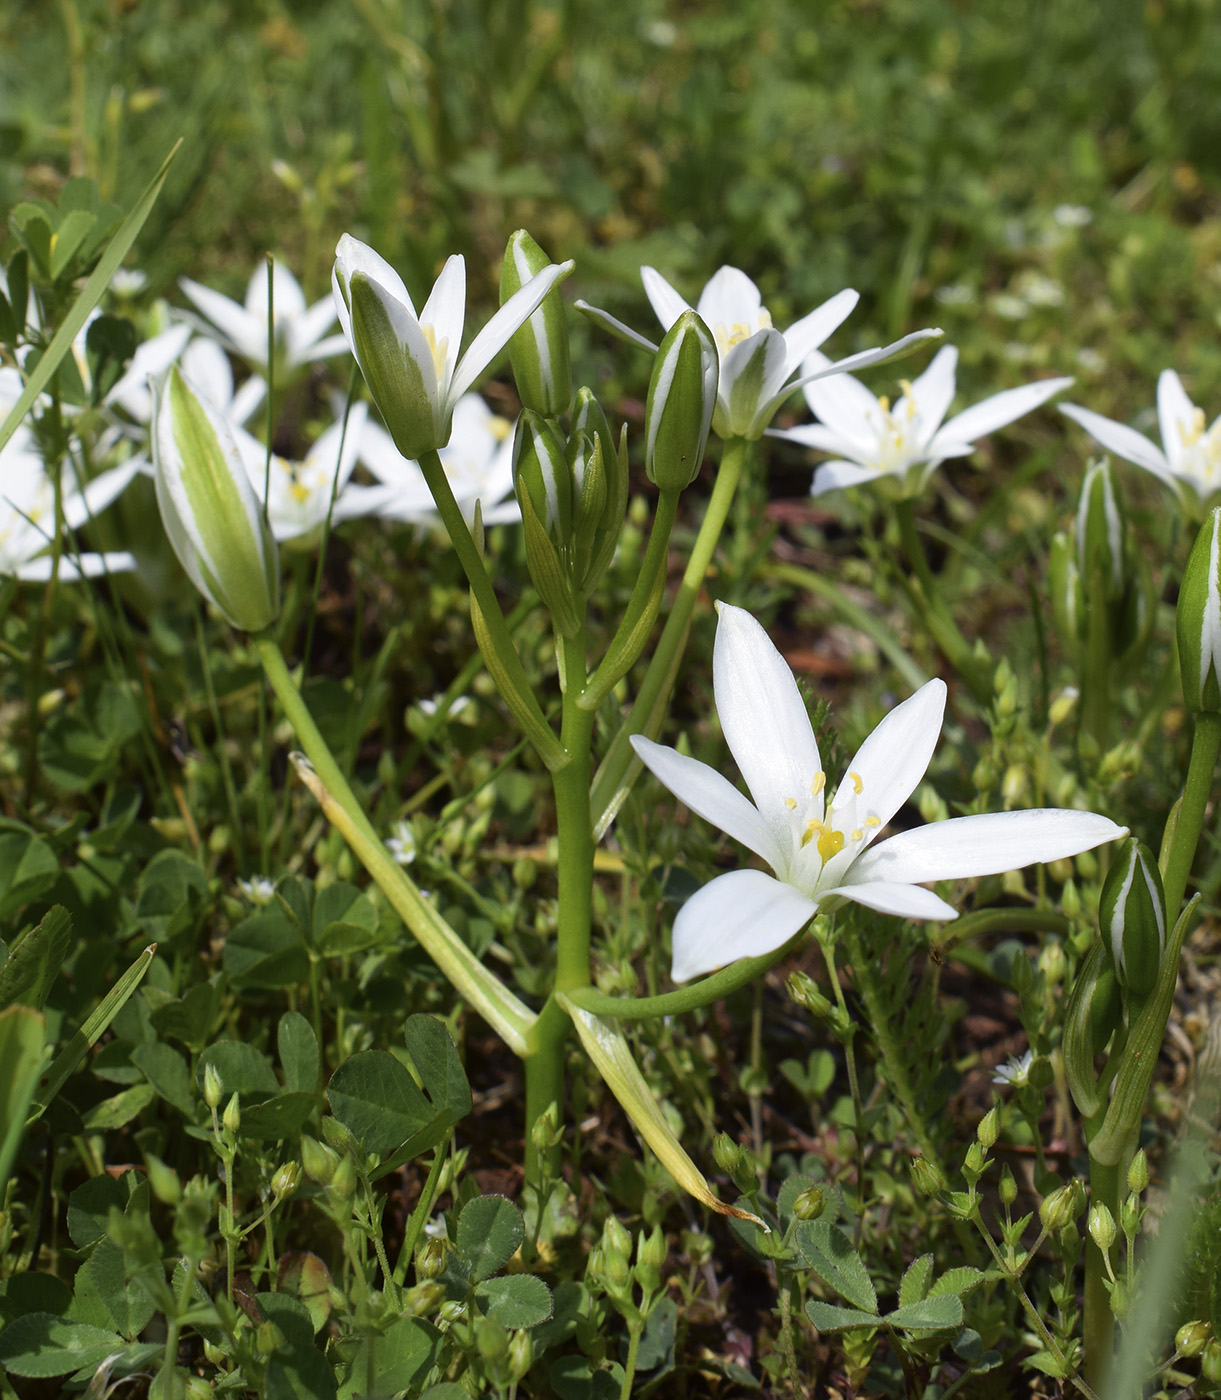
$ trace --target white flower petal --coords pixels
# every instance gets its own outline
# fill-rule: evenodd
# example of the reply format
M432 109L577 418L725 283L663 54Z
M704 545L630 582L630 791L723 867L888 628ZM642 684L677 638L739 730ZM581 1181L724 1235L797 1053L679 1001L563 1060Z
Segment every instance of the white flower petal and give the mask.
M182 369L192 383L205 398L222 412L227 411L233 398L234 384L232 369L226 352L216 341L206 338L197 338L187 347L182 357Z
M818 422L789 429L769 429L767 436L793 442L802 446L843 456L862 452L865 444L846 437L834 429Z
M927 442L941 423L954 397L955 389L955 376L958 354L956 347L946 345L939 350L925 371L911 383L911 396L915 402L921 420L922 434Z
M783 333L788 351L786 377L796 372L808 355L825 341L853 311L859 300L859 293L851 289L844 289L796 322Z
M65 495L63 506L65 524L71 529L78 529L91 518L101 513L126 487L139 471L140 463L133 458L120 466L104 472L87 483L82 491Z
M336 311L332 297L326 297L302 312L288 327L288 356L291 364L300 365L317 356L318 342L336 321ZM346 341L340 336L337 348L329 353L337 353L346 346Z
M1147 470L1169 484L1174 485L1174 473L1165 454L1140 433L1092 411L1073 404L1062 404L1060 411L1081 425L1103 447L1130 462Z
M362 273L400 302L415 316L415 307L406 287L397 271L368 245L344 233L339 240L336 249L336 261L347 283L356 272Z
M835 490L851 488L860 485L871 485L879 479L879 473L874 469L844 460L837 460L820 464L811 483L810 496L819 496Z
M134 556L125 550L103 554L87 553L71 558L65 555L60 557L58 575L60 581L72 581L83 577L88 578L97 577L104 574L135 571L137 564ZM52 554L19 565L13 571L14 576L24 581L35 582L47 582L51 576Z
M714 688L718 715L729 748L780 851L786 851L792 840L793 823L791 801L804 807L820 767L819 753L806 708L790 668L755 618L744 610L721 603L713 654Z
M881 913L922 920L955 919L959 912L934 893L917 885L880 881L847 884L820 892L820 898L826 900L834 896L849 900Z
M551 264L541 270L506 301L474 339L456 368L446 401L451 409L508 342L516 331L533 313L553 286L572 271L574 263L570 260L560 264Z
M717 270L703 288L696 309L714 335L719 325L731 334L740 327L749 336L761 328L762 301L758 288L751 278L740 269L726 265Z
M853 371L900 357L910 348L943 335L939 328L930 328L911 333L888 345L859 352L834 362L827 368L812 373L804 371L800 378L794 381L793 388L830 375Z
M179 286L222 336L229 347L242 356L260 363L264 361L267 353L267 334L265 322L258 320L239 304L220 293L184 277L180 279Z
M857 796L859 820L871 814L879 818L879 825L867 829L867 842L885 826L906 801L925 774L940 734L947 692L944 681L934 678L886 715L862 744L830 803L837 811Z
M936 444L938 452L941 439L952 440L959 443L972 443L1011 423L1042 405L1074 382L1070 376L1044 380L1001 392L987 398L958 414L943 426L930 446L930 451Z
M845 883L874 882L910 883L996 874L1027 865L1071 856L1126 835L1127 831L1100 814L1063 809L1036 809L970 816L937 822L898 834L868 849L854 865Z
M613 335L650 352L655 355L659 352L659 345L647 338L604 310L593 306L582 299L576 299L572 305L595 325Z
M698 891L680 910L674 924L672 979L679 983L745 957L759 957L780 948L808 922L817 911L817 902L766 874L756 870L739 870L718 877Z
M641 268L641 280L647 296L664 330L668 331L684 310L692 309L665 279L651 267L645 266Z
M447 393L458 359L465 319L465 264L463 256L456 253L448 258L419 317L421 326L431 328L435 344L434 352L441 362L436 372L442 395Z
M1157 406L1160 432L1164 452L1173 470L1178 471L1183 460L1185 441L1194 436L1196 409L1186 393L1177 372L1168 368L1159 375L1157 393Z
M654 775L691 810L745 846L777 869L784 858L772 833L753 804L729 781L709 766L639 735L632 735L632 748Z
M821 422L847 441L866 447L874 444L876 437L874 425L882 412L878 400L864 385L848 374L840 374L807 383L804 388L804 396L811 410ZM829 368L832 362L823 354L814 351L803 361L803 373Z

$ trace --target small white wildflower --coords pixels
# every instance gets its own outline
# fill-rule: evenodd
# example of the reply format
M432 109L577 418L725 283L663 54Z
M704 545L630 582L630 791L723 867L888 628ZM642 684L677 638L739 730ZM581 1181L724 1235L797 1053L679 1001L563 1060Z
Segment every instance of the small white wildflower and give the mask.
M1084 206L1069 204L1060 204L1052 210L1052 219L1057 225L1063 228L1079 228L1087 226L1092 222L1093 215L1091 210Z
M405 866L414 863L417 852L417 844L411 824L404 819L394 823L391 836L386 840L386 846L395 862Z
M1026 1085L1034 1056L1031 1050L1027 1049L1021 1057L1011 1056L1005 1065L998 1066L992 1078L992 1082L998 1084L1008 1084L1018 1089Z
M275 882L269 878L264 876L256 876L249 879L239 879L238 888L241 895L255 905L262 906L267 904L274 898L275 890Z

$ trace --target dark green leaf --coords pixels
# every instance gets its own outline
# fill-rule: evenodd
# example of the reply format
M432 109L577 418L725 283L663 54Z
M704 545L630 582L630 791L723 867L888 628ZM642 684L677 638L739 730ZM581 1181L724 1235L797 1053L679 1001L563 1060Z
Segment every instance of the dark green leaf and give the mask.
M978 1269L967 1266L961 1266L950 1270L934 1281L927 1294L934 1297L949 1294L960 1295L971 1290L984 1281L985 1275Z
M317 1090L321 1059L316 1036L310 1023L299 1012L289 1011L281 1017L277 1030L277 1046L286 1086L290 1091L312 1093Z
M284 1140L296 1137L314 1109L316 1102L314 1093L283 1093L264 1102L242 1107L240 1137L268 1141Z
M29 1377L50 1377L63 1375L88 1367L96 1367L112 1353L123 1349L123 1339L116 1333L44 1313L32 1313L18 1318L0 1333L0 1364L13 1374Z
M962 1326L963 1312L961 1299L952 1293L920 1300L898 1308L886 1316L886 1321L892 1326L909 1330L918 1329L942 1330Z
M121 1183L106 1174L89 1179L70 1194L67 1212L68 1232L74 1244L81 1250L106 1235L108 1217L112 1208L122 1211L127 1203L128 1196Z
M326 1092L334 1115L367 1152L384 1157L431 1121L434 1114L406 1067L386 1051L370 1050L354 1055L337 1068Z
M55 905L43 917L39 924L10 949L9 957L0 971L0 1008L18 1002L42 1010L56 979L60 976L72 938L72 919L63 906Z
M881 1325L880 1319L874 1314L851 1308L847 1308L811 1299L806 1305L806 1313L812 1324L821 1332L825 1332L860 1327L877 1327Z
M159 1095L190 1119L195 1118L196 1106L202 1099L193 1090L190 1072L185 1058L169 1045L157 1042L134 1047L130 1053L131 1062L142 1072Z
M49 845L33 831L16 821L0 820L0 920L8 920L23 907L39 897L52 887L59 875L59 863Z
M390 1396L410 1389L433 1365L440 1336L435 1328L420 1319L403 1317L391 1323L385 1332L363 1340L349 1352L347 1364L342 1368L339 1394L340 1400L365 1400L370 1395L369 1380L372 1376L374 1394Z
M27 1313L39 1312L65 1315L72 1302L72 1294L67 1284L51 1274L27 1271L0 1281L0 1323L7 1323Z
M226 940L224 955L225 971L239 988L275 989L299 985L307 981L309 976L309 958L300 930L277 909L270 909L251 916L233 929Z
M195 1079L202 1094L205 1070L210 1063L219 1075L226 1102L233 1093L240 1093L243 1115L247 1106L275 1096L279 1093L280 1087L271 1064L265 1055L244 1041L225 1040L216 1042L205 1050L197 1063Z
M588 1358L581 1356L561 1357L550 1366L549 1376L551 1385L561 1400L619 1400L623 1384L623 1369L616 1363L612 1363L605 1369L596 1369Z
M439 1019L422 1014L415 1014L408 1019L404 1031L407 1047L429 1098L437 1108L446 1111L454 1123L471 1111L472 1099L469 1083L448 1030Z
M798 1224L793 1237L803 1261L831 1288L855 1307L867 1312L877 1313L876 1293L863 1262L855 1251L849 1238L843 1231L823 1218Z
M899 1293L899 1305L904 1306L919 1301L928 1295L933 1268L933 1256L931 1253L918 1257L907 1269L901 1281Z
M109 1315L108 1324L129 1340L135 1340L156 1311L153 1301L141 1284L132 1277L132 1271L122 1249L108 1238L99 1241L95 1250L77 1276L76 1293L79 1298L83 1288L91 1290L105 1307Z
M207 904L208 886L206 874L197 862L174 850L167 850L157 854L143 871L138 886L136 916L141 927L149 938L163 944L196 927Z
M312 1346L308 1350L276 1352L268 1360L264 1378L263 1400L335 1400L337 1389L333 1373L322 1353Z
M92 230L95 222L93 214L82 210L71 210L61 219L50 254L50 270L52 279L58 280L69 268L77 251L82 245Z
M531 1328L547 1321L551 1317L553 1305L550 1290L542 1280L532 1275L522 1273L505 1275L489 1279L478 1285L475 1296L480 1308L487 1314L495 1318L507 1329Z
M4 1191L23 1137L28 1114L38 1087L44 1062L46 1031L43 1015L29 1007L13 1006L0 1013L0 1063L4 1070L0 1093L0 1194Z
M204 1048L219 1010L222 989L218 981L209 980L195 985L181 998L168 1001L151 1011L150 1022L161 1036L177 1039L195 1054Z
M274 1323L282 1333L289 1348L296 1350L308 1350L313 1348L314 1327L307 1309L296 1297L280 1292L259 1292L254 1299L263 1318Z
M458 1220L456 1244L473 1282L480 1282L502 1269L520 1246L524 1237L524 1224L520 1211L503 1196L486 1195L473 1198L462 1210Z
M123 1127L141 1113L156 1098L156 1092L151 1083L139 1083L92 1106L83 1116L83 1126L91 1132L110 1131Z

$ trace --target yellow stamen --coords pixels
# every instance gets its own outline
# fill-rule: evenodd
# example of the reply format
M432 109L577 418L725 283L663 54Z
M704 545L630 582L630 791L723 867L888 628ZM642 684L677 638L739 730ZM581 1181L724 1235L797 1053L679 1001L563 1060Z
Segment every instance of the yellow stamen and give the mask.
M890 409L890 400L888 396L881 396L878 401L883 413L889 414Z
M796 799L791 797L784 800L786 807L791 810L795 810L797 805Z
M821 770L817 772L811 785L811 795L816 796L822 792L825 786L826 778L825 772Z
M865 818L865 827L875 828L881 825L880 819L875 815L871 815Z
M822 833L823 828L822 823L813 818L807 824L801 838L801 846L803 849L810 843L816 832Z
M852 783L855 794L860 795L863 790L863 780L857 772L849 771L848 776Z
M853 830L852 839L854 843L860 842L863 838L863 832L860 828Z

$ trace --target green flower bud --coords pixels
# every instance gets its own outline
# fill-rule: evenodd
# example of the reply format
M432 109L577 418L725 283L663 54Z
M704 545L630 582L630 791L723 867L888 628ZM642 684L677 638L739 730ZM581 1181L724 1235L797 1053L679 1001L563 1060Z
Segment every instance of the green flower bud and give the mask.
M1076 541L1077 567L1086 590L1092 588L1095 575L1100 578L1106 601L1117 601L1124 592L1125 523L1120 499L1116 491L1108 458L1100 458L1089 464L1084 477L1076 517Z
M436 1280L426 1280L408 1289L404 1296L405 1309L414 1317L428 1317L434 1315L444 1303L446 1294L444 1285Z
M1203 521L1187 563L1180 589L1176 616L1182 689L1186 708L1193 712L1221 712L1221 507L1214 507Z
M544 1154L559 1144L562 1137L558 1124L558 1111L556 1103L552 1101L531 1127L531 1143L537 1153Z
M1135 1192L1130 1192L1120 1208L1120 1229L1129 1241L1134 1239L1140 1227L1141 1219L1144 1213Z
M185 572L199 591L221 611L233 626L258 632L274 620L280 609L278 550L248 476L231 430L220 413L194 389L175 366L155 394L153 432L156 496L167 535Z
M345 1200L354 1195L357 1183L356 1165L351 1157L345 1156L340 1159L329 1183L330 1191L341 1200Z
M798 1194L793 1203L793 1212L795 1217L802 1221L809 1221L819 1218L825 1210L825 1194L820 1188L811 1186L806 1188Z
M416 1263L417 1276L422 1280L435 1280L444 1272L446 1260L446 1246L444 1240L437 1238L430 1238L417 1254Z
M972 1183L982 1175L987 1163L985 1150L980 1142L976 1141L969 1146L964 1160L963 1173Z
M696 312L687 309L677 319L663 338L653 368L646 404L645 466L649 479L662 490L681 490L691 483L700 470L716 404L718 376L718 354L714 338Z
M1094 1067L1095 1056L1106 1044L1119 1021L1121 1010L1120 987L1109 943L1101 937L1094 941L1070 993L1065 1011L1062 1038L1062 1052L1068 1086L1079 1111L1084 1117L1091 1117L1101 1107Z
M1002 1169L998 1190L999 1197L1005 1207L1011 1207L1016 1200L1018 1192L1017 1184L1009 1165L1005 1164Z
M713 1156L719 1168L730 1176L739 1190L744 1191L757 1187L758 1181L751 1162L749 1153L726 1133L723 1132L717 1135L713 1145Z
M1156 859L1148 847L1134 838L1128 838L1108 873L1100 898L1099 925L1102 936L1108 940L1120 985L1130 997L1143 1002L1155 985L1167 934L1165 902L1161 878Z
M995 1143L999 1134L999 1116L997 1108L993 1107L985 1115L978 1125L977 1130L977 1140L985 1151L990 1149Z
M1054 1233L1066 1227L1074 1217L1077 1205L1073 1185L1069 1184L1061 1187L1042 1199L1039 1206L1040 1223L1048 1233Z
M627 1260L631 1257L632 1241L630 1233L615 1216L609 1215L604 1222L602 1237L602 1243L604 1251L608 1257L615 1255Z
M1049 555L1048 584L1055 628L1066 648L1072 651L1083 637L1084 601L1075 548L1066 533L1058 532L1052 538Z
M1200 1354L1201 1375L1203 1379L1213 1382L1221 1381L1221 1343L1214 1337L1207 1341Z
M513 1382L520 1381L529 1370L534 1358L534 1346L530 1331L520 1328L512 1334L509 1344L507 1361L509 1376Z
M205 1102L209 1109L215 1111L220 1105L223 1095L223 1084L218 1071L212 1063L208 1062L205 1067L203 1079L203 1091Z
M1185 1324L1178 1329L1175 1335L1175 1347L1180 1356L1190 1359L1201 1354L1211 1337L1211 1327L1207 1322L1196 1320Z
M281 1165L273 1175L271 1183L273 1195L278 1198L291 1195L296 1189L300 1179L300 1167L294 1160Z
M339 1155L330 1147L309 1136L303 1136L301 1141L302 1163L306 1175L318 1185L325 1186L331 1183L340 1161Z
M568 333L563 300L557 283L547 294L539 306L514 334L509 343L509 354L518 391L524 406L548 417L555 417L566 412L572 397ZM500 301L502 305L534 276L550 266L550 260L531 236L523 230L517 230L509 240L502 265L500 284Z
M480 1356L486 1361L495 1362L504 1357L508 1350L509 1338L504 1326L495 1318L489 1315L478 1318L475 1324L475 1341Z
M145 1159L148 1179L151 1190L156 1199L163 1204L176 1207L182 1199L182 1188L177 1173L161 1159L150 1153L145 1153Z
M1094 1202L1090 1208L1088 1218L1088 1229L1090 1237L1099 1250L1106 1254L1112 1246L1116 1237L1116 1224L1111 1212L1104 1202Z
M524 510L527 496L535 516L543 525L552 540L562 544L567 542L572 532L573 502L572 474L566 458L565 446L553 426L539 414L528 409L519 416L513 449L512 466L515 491Z
M828 1019L834 1009L829 999L820 992L816 983L805 973L799 971L790 974L786 981L786 989L793 1000L820 1020Z
M222 1115L222 1124L227 1133L235 1136L239 1133L241 1121L240 1098L239 1093L234 1093L230 1099Z
M1150 1177L1145 1149L1139 1148L1128 1167L1127 1182L1129 1190L1138 1194L1147 1189Z
M931 1198L946 1188L947 1183L944 1175L935 1163L922 1156L913 1156L909 1164L913 1187L920 1196Z

